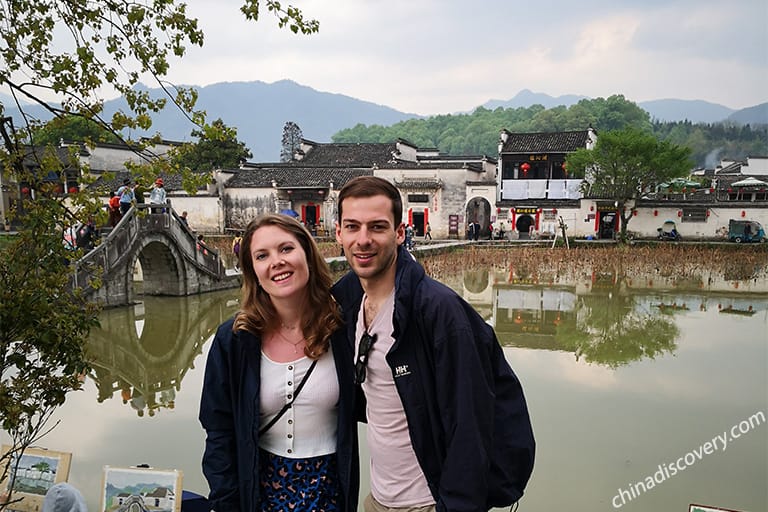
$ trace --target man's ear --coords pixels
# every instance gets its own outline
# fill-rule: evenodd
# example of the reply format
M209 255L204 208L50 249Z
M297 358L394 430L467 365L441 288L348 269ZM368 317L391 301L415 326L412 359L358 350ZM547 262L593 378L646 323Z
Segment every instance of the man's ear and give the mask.
M341 227L338 221L335 221L335 235L336 241L340 244L342 244L341 235Z
M399 245L400 244L405 241L405 224L401 222L397 227L395 230L396 234L396 239Z

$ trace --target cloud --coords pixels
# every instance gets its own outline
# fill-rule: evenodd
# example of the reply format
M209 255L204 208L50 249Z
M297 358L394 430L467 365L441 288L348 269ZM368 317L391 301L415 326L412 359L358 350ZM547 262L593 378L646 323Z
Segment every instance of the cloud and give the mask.
M178 84L206 85L229 81L276 81L287 78L321 91L338 93L418 114L441 114L470 110L492 98L509 99L524 88L556 96L569 93L601 98L620 93L634 102L666 98L701 99L739 109L768 101L764 85L768 80L768 7L763 0L736 0L728 3L711 0L629 0L621 2L606 0L511 2L440 0L355 0L296 1L292 3L320 22L320 32L306 37L278 27L272 14L264 10L258 22L246 22L239 10L241 0L189 0L188 13L198 18L206 36L204 48L190 47L182 59L173 60L168 80Z

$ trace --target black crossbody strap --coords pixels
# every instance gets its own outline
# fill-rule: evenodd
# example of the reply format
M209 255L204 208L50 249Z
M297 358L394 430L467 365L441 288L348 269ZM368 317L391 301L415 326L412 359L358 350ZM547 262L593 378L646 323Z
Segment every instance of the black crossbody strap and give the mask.
M261 436L271 428L285 413L292 405L298 396L315 367L318 360L314 360L308 369L295 391L291 400L286 404L283 407L277 415L266 425L259 430L258 435Z

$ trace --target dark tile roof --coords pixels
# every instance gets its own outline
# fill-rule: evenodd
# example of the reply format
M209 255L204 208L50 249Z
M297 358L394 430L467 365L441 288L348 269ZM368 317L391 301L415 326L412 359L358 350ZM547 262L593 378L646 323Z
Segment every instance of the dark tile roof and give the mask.
M741 174L741 169L743 165L743 162L736 161L720 169L717 169L715 172L716 175L729 174Z
M328 187L332 180L334 188L339 188L355 177L366 175L373 175L373 169L353 169L333 167L301 167L294 165L293 166L255 167L246 167L240 170L230 179L225 183L225 188L258 188L273 187L273 180L279 188L292 187Z
M483 161L487 161L495 164L498 160L494 157L490 157L486 155L452 155L442 154L438 156L420 156L418 161L422 163L429 162L460 161L471 163L475 163Z
M88 187L90 189L95 188L104 191L104 195L109 195L109 193L115 191L123 184L123 179L131 177L129 172L125 171L112 173L113 179L108 179L103 175L98 178L93 184ZM167 194L168 193L184 190L182 186L182 178L180 174L167 175L163 173L162 177ZM151 190L153 182L145 183L145 189L147 193ZM205 190L206 186L201 186L197 190ZM135 184L135 179L132 177L132 183Z
M405 190L413 190L422 189L433 190L443 188L443 182L436 178L406 178L402 180L395 179L394 182L398 189Z
M768 183L768 176L763 176L757 175L751 176L743 174L738 174L736 175L718 175L716 179L717 181L717 187L721 190L725 189L730 188L733 183L744 180L750 177L752 177L757 180ZM759 185L744 188L751 190L755 188L765 188L765 186Z
M296 166L341 166L370 167L374 165L383 166L398 159L399 155L396 143L315 143L314 147L307 151L303 159L292 162Z
M534 153L557 152L571 152L581 148L585 148L588 138L588 130L580 131L543 133L509 133L508 139L504 144L501 153Z

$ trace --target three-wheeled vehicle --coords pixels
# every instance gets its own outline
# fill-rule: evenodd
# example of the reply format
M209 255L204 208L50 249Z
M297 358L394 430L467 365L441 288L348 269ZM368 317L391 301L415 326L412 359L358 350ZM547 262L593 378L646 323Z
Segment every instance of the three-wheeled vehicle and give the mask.
M657 227L658 237L659 240L668 240L677 241L681 240L681 236L676 228L676 223L672 220L666 220L662 225L662 227L658 228Z
M728 237L730 241L738 243L744 242L748 243L753 242L763 242L767 240L765 230L759 222L748 220L741 220L729 219L729 232Z

